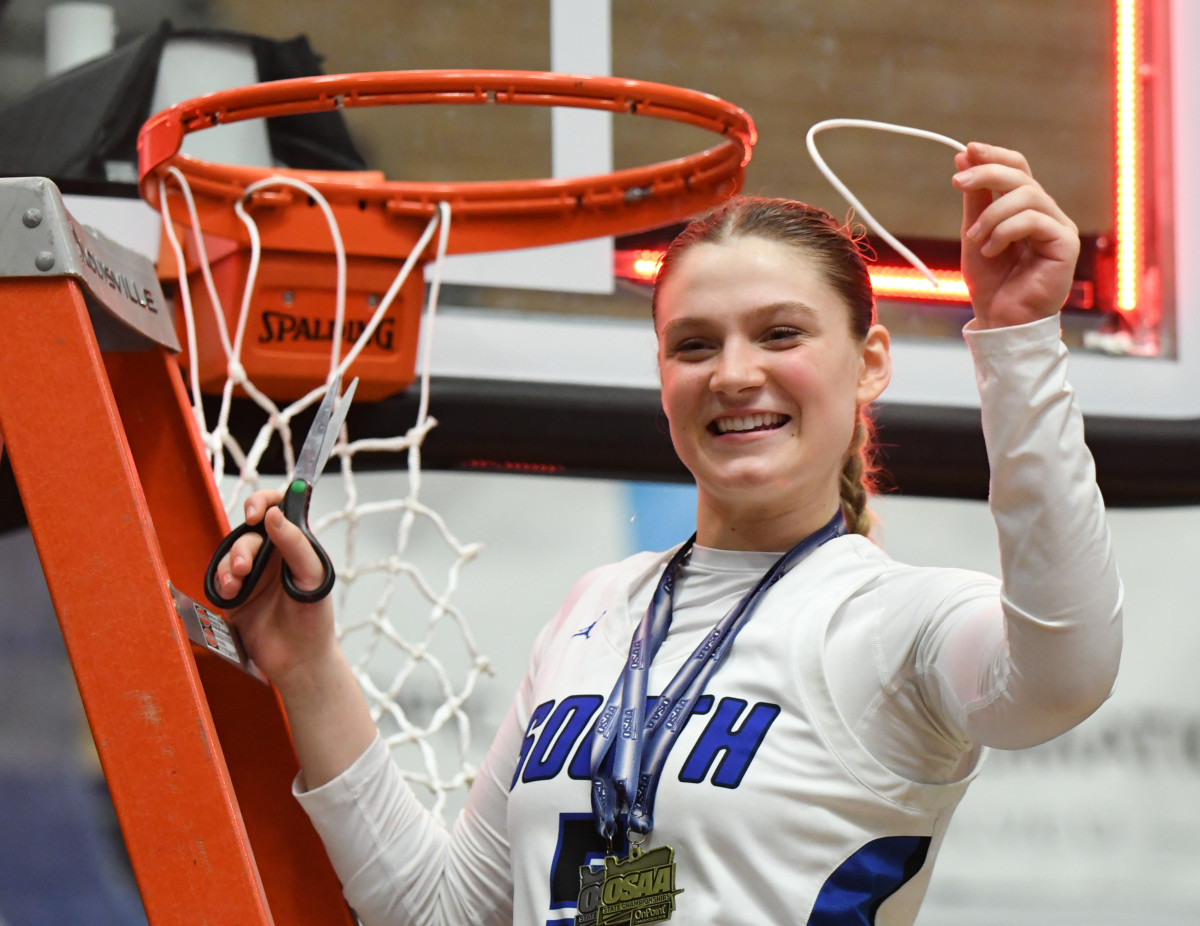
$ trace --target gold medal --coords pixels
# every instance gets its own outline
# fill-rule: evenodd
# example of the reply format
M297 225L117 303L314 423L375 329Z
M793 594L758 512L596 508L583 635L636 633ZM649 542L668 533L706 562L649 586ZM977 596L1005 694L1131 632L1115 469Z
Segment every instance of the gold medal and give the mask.
M675 895L683 891L675 887L675 866L673 849L668 845L643 852L635 845L626 859L606 856L603 869L586 866L580 867L580 892L575 926L630 926L668 921L675 909Z

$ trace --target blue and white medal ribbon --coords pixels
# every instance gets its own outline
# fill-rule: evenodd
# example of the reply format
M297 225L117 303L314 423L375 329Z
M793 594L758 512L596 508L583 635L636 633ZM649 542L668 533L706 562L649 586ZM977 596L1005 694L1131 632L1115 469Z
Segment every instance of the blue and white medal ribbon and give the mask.
M826 525L785 552L744 597L718 622L672 679L646 716L647 688L650 665L667 634L672 620L674 587L680 568L694 546L694 536L674 554L665 569L645 614L635 632L625 668L595 726L590 763L593 771L592 805L600 835L611 842L620 827L643 836L652 830L654 798L665 760L707 684L730 650L733 640L753 615L764 594L805 556L824 543L847 532L841 509Z

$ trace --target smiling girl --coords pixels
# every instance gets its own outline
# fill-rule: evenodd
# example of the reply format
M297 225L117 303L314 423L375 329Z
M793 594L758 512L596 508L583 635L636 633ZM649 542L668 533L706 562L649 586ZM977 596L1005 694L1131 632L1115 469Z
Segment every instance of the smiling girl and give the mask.
M335 638L329 601L297 605L272 582L234 615L249 653L282 694L302 766L294 791L321 833L349 901L365 923L594 924L648 922L907 926L913 922L950 816L988 749L1033 746L1065 731L1095 711L1111 690L1120 653L1122 592L1057 322L1079 250L1078 233L1016 152L976 143L957 156L953 183L964 196L962 260L976 315L964 332L977 371L1003 577L898 564L868 539L869 406L891 378L888 333L877 324L866 265L853 237L822 211L785 200L736 199L686 229L665 258L653 300L663 404L675 448L699 487L696 537L671 551L640 554L585 575L534 644L529 670L452 833L435 825L393 767ZM280 494L264 491L247 500L247 521L262 520L303 588L317 584L323 571L306 541L273 507ZM259 542L249 534L221 566L226 595L237 592Z

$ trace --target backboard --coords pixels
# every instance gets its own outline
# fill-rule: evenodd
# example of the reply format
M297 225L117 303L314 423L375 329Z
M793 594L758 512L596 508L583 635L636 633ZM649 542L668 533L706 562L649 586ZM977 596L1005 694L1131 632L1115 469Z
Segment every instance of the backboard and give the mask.
M1155 0L1122 4L1148 28L1138 40L1144 85L1140 189L1149 266L1142 279L1139 311L1130 315L1116 306L1115 275L1119 119L1111 12L1080 5L1036 24L1021 8L993 12L996 48L964 57L962 40L980 41L969 11L940 9L937 29L917 27L893 13L869 26L859 3L828 10L750 16L720 42L708 34L720 11L711 2L674 26L615 1L612 5L550 3L549 60L520 62L569 72L634 74L715 93L747 109L759 124L761 140L748 174L746 192L802 197L842 216L848 210L796 144L809 125L828 116L862 116L930 128L961 139L988 138L1025 150L1046 185L1081 226L1085 245L1076 287L1063 318L1065 335L1074 349L1072 377L1088 417L1106 495L1112 503L1185 500L1200 494L1188 461L1198 436L1187 305L1195 286L1171 257L1187 244L1188 147L1194 128L1185 124L1192 65L1166 46L1191 11ZM673 228L616 239L449 259L431 368L438 380L440 432L426 450L429 465L456 468L514 468L674 480L687 477L673 457L657 405L647 282L634 268L669 242ZM424 179L531 175L579 176L692 150L696 139L679 127L637 126L608 114L559 109L501 121L402 114L394 125L367 118L349 124L388 172ZM895 376L878 410L887 468L897 489L914 494L982 497L987 491L973 374L957 331L970 316L966 305L897 297L880 291L880 316L893 332ZM877 215L933 266L955 266L958 200L948 185L948 153L928 143L846 131L821 143L830 161ZM529 12L497 22L465 24L459 52L483 66L499 46L509 61L528 53ZM1029 93L1020 107L994 91L995 71L1018 73L1036 87L1053 130L1029 114ZM385 429L410 400L402 396L357 411L360 427ZM425 49L408 49L414 67L446 61L436 28ZM770 79L754 80L726 65L740 55L759 59ZM969 59L993 61L988 71L965 70L948 94L944 74ZM803 65L785 57L800 34L809 45ZM1038 30L1042 31L1015 60L1008 46ZM1070 47L1072 69L1063 77L1055 55ZM906 92L878 91L892 73ZM300 8L300 21L316 26L321 14ZM346 51L333 47L326 66L341 64ZM469 139L489 138L485 160ZM655 41L669 44L671 54L649 54ZM878 242L881 264L896 263ZM687 54L688 41L706 54Z

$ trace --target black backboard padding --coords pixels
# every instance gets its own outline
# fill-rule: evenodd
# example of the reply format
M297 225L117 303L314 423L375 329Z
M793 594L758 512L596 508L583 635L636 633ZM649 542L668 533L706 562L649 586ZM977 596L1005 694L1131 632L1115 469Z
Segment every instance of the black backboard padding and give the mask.
M490 470L548 472L569 476L684 482L691 478L674 453L656 390L578 385L447 378L433 379L431 412L439 423L428 436L422 451L422 467L429 470ZM978 409L890 404L877 407L877 428L884 489L911 496L986 500L988 471ZM1093 416L1086 420L1087 438L1096 461L1099 484L1109 507L1143 507L1200 504L1200 420L1134 419ZM355 403L349 414L350 434L356 439L397 436L415 421L419 395L414 388L376 403ZM26 523L7 458L0 462L0 532ZM249 446L264 418L260 409L248 400L234 400L230 427L241 446ZM354 465L357 470L402 469L406 462L401 453L357 454ZM262 459L259 472L282 474L284 462L276 440ZM312 414L308 411L293 420L293 433L304 434ZM216 420L217 399L208 398L207 420Z

